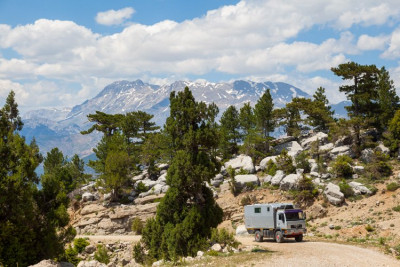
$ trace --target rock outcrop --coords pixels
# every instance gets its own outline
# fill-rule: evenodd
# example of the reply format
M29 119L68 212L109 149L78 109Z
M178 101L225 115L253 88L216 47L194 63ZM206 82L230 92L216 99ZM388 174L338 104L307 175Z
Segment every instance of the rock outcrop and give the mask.
M250 156L242 155L240 155L226 162L224 165L224 166L227 170L229 166L230 167L236 170L238 170L242 169L246 171L251 174L252 174L255 172L255 168L252 160Z
M340 190L339 186L332 183L329 183L326 187L324 191L324 194L328 201L332 204L337 206L341 205L344 201L344 195Z

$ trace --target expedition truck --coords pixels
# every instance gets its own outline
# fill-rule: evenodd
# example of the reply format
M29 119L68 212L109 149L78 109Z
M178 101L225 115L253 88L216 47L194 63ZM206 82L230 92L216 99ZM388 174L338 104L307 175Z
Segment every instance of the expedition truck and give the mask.
M246 205L244 208L244 214L245 226L249 234L255 234L255 240L258 242L262 242L263 238L273 238L279 243L283 242L284 238L292 238L294 237L297 242L301 242L303 240L303 236L306 232L305 213L300 209L295 209L292 203L270 203L268 204L262 204Z

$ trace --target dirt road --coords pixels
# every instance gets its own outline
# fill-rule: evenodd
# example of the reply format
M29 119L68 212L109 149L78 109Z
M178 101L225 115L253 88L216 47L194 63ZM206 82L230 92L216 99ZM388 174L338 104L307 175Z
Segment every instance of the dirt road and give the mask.
M251 266L277 266L281 267L288 266L308 266L312 267L331 266L336 266L340 267L349 266L371 266L375 267L382 266L400 266L400 261L392 257L371 249L333 243L315 242L306 241L298 243L291 239L285 240L285 243L277 244L276 242L267 240L260 243L255 242L253 236L236 237L245 246L259 246L273 252L271 256L267 256L265 260L256 262ZM95 242L100 241L107 243L108 242L122 241L125 242L138 242L141 236L127 235L107 235L99 236L89 235L76 237L86 237Z
M400 266L400 261L392 257L373 250L349 245L345 245L333 243L315 242L311 242L307 241L298 243L290 239L284 241L284 243L278 244L271 240L260 243L255 242L253 237L246 236L237 238L243 245L251 246L258 245L271 251L275 252L267 261L257 262L254 266L319 266L363 266L361 267L370 266Z

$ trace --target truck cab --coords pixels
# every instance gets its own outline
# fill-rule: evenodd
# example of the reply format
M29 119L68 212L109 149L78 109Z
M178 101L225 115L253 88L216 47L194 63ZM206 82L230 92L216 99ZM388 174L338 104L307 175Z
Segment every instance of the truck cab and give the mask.
M294 238L298 242L303 241L303 236L306 232L305 213L300 209L295 209L292 203L269 203L265 204L260 204L248 205L244 207L245 211L244 215L246 230L251 234L255 234L255 240L259 242L263 240L263 238L274 238L278 243L282 242L286 238Z

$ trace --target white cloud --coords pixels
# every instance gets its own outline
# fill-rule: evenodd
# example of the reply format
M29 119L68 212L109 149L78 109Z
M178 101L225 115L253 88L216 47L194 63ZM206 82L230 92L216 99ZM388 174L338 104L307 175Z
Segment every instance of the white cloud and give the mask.
M383 58L399 58L400 56L400 28L398 28L391 34L388 48L382 55Z
M357 43L357 47L362 50L383 50L388 42L389 40L389 36L382 35L378 36L370 36L365 34L360 36Z
M116 10L109 10L104 12L100 12L97 14L95 19L97 23L104 25L110 26L111 25L119 25L131 18L131 17L135 12L134 8L129 7L127 7L122 9Z
M0 48L12 50L18 54L15 58L0 59L0 79L20 81L28 79L30 84L27 88L32 89L43 77L48 80L56 80L57 90L51 93L57 103L71 105L79 103L82 99L91 97L109 82L119 79L134 79L139 78L159 83L194 75L206 75L211 72L219 72L245 77L272 78L288 82L291 76L306 80L314 76L313 72L327 70L331 67L346 62L351 55L360 55L364 50L384 49L387 44L388 48L382 55L387 58L400 57L400 30L395 31L391 36L375 36L363 35L359 37L351 31L353 26L362 27L387 23L400 18L400 7L395 0L386 0L383 4L373 0L364 0L362 5L346 0L321 1L317 0L305 0L300 2L296 0L271 0L265 1L250 0L213 10L201 17L179 23L169 20L162 21L153 25L129 24L120 32L102 36L85 27L70 21L39 19L35 23L13 27L0 24ZM99 13L96 18L97 22L107 25L122 24L134 14L133 8L117 9ZM295 41L305 31L332 28L340 37L333 37L318 42L308 41ZM67 83L74 83L74 89L68 90ZM292 75L296 72L304 76ZM37 95L45 94L44 90ZM76 89L78 83L81 89Z

